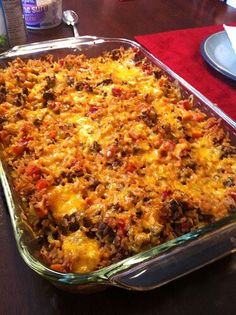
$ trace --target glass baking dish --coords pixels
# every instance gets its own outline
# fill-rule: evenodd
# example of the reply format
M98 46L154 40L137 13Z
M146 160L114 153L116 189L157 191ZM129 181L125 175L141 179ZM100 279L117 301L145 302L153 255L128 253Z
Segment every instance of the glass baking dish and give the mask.
M4 162L0 162L0 169L1 180L11 219L17 245L20 253L27 265L37 273L58 287L74 292L92 291L110 286L115 286L131 290L148 290L153 289L193 271L236 250L236 214L232 214L208 226L186 234L175 239L101 269L87 274L63 273L51 270L34 257L33 252L36 245L31 232L21 215L22 210L8 178ZM156 58L137 43L131 40L115 38L105 38L90 36L75 38L69 38L30 44L16 47L0 55L0 67L6 67L9 61L19 56L23 58L38 58L49 53L59 57L63 57L68 54L78 54L82 53L90 57L100 56L102 52L121 47L128 48L138 48L144 56L161 69L179 88L183 97L193 96L193 103L209 116L220 118L225 131L229 133L232 144L236 145L236 123L206 98Z

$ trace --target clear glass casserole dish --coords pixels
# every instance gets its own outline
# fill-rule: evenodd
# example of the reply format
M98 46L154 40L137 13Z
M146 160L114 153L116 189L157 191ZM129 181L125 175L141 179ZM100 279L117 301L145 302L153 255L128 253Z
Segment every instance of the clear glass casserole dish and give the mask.
M116 286L131 290L149 290L160 286L197 269L236 250L236 213L232 214L210 225L193 232L188 233L175 239L101 269L87 274L63 273L51 270L34 257L33 252L36 246L31 231L21 217L22 210L15 194L11 187L6 168L3 161L0 165L0 175L13 227L18 248L22 257L28 266L43 277L58 287L75 292L91 291L95 289L101 289L107 286ZM193 96L193 104L210 117L221 118L223 130L227 131L234 146L236 142L236 123L206 98L156 58L138 44L130 40L113 38L100 38L88 36L77 38L70 38L14 47L13 49L0 55L0 67L6 67L8 62L16 57L29 58L37 58L49 53L59 57L63 57L69 54L78 54L82 53L89 57L96 57L107 51L122 47L127 48L138 48L145 57L161 69L179 88L183 97Z

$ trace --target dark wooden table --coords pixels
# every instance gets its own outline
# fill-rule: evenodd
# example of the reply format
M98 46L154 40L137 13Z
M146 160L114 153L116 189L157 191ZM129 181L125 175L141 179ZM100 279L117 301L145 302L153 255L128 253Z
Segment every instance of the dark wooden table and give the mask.
M39 315L50 314L89 314L156 314L160 315L211 314L215 315L220 314L228 315L235 314L236 304L235 294L236 290L236 255L231 255L223 259L163 287L149 292L131 292L114 288L91 295L74 295L58 290L49 283L38 276L26 266L20 257L17 250L9 217L3 196L1 191L0 208L0 315L22 314ZM227 6L222 2L215 0L133 0L128 1L110 0L66 0L63 8L72 9L78 12L80 18L79 29L81 35L89 35L123 37L132 39L136 35L186 28L236 22L236 9ZM72 36L72 29L62 24L56 28L38 32L30 30L28 38L29 42Z

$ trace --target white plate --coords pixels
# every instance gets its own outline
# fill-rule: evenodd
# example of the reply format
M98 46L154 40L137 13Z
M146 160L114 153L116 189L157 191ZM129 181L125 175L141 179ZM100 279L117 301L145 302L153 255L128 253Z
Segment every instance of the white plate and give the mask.
M201 45L201 53L206 62L219 72L232 80L236 81L236 54L232 47L229 39L226 32L222 30L222 32L215 33L206 38Z

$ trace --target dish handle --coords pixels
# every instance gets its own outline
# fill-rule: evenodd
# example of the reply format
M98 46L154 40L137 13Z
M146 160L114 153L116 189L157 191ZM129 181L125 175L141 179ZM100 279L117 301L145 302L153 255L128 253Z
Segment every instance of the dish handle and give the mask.
M124 288L129 289L142 291L156 288L202 267L226 255L236 251L236 224L234 223L221 229L220 233L217 231L188 242L188 244L182 245L154 258L148 260L131 268L127 271L116 274L109 279L113 285Z

